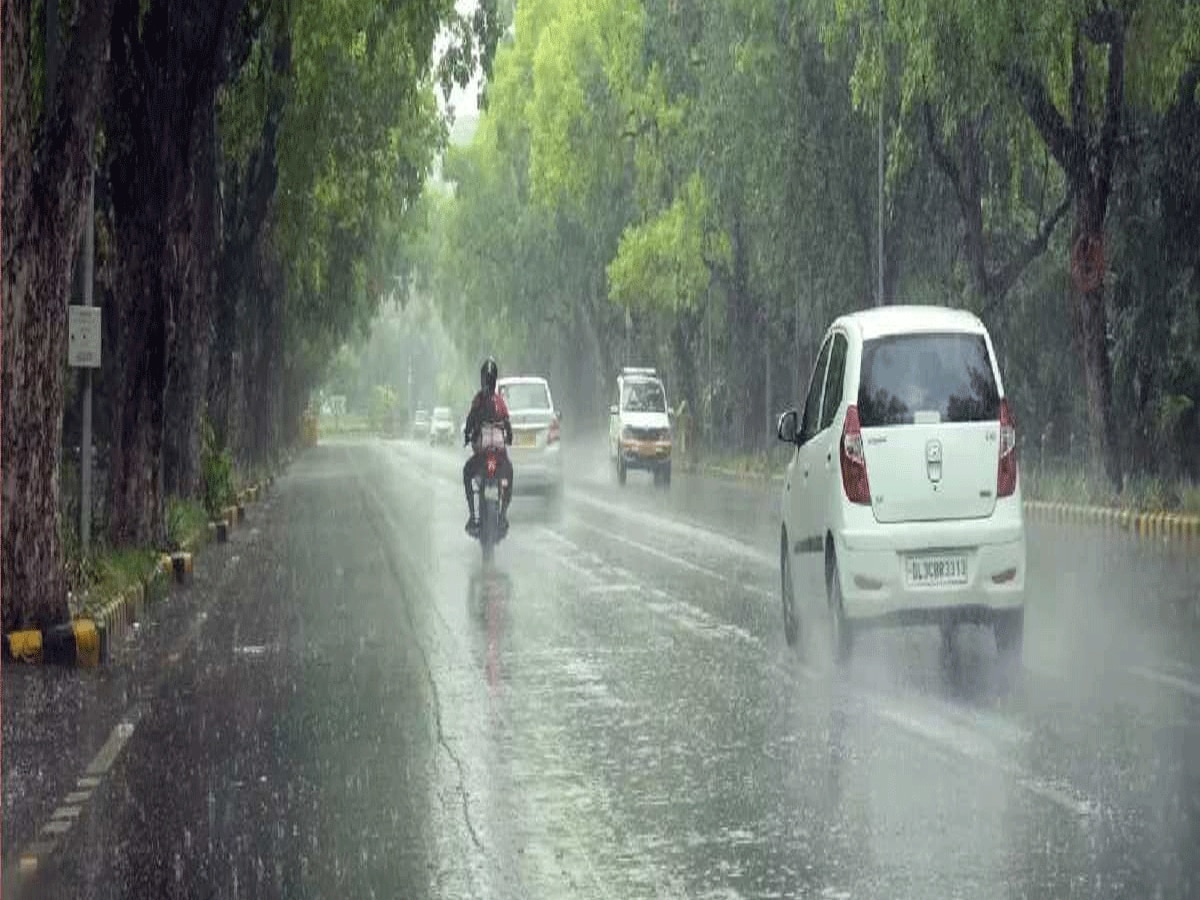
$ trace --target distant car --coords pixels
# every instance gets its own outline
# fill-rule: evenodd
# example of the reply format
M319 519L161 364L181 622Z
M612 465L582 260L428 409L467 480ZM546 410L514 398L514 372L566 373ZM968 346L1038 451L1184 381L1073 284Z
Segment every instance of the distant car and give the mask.
M610 423L609 432L610 458L614 464L619 484L625 485L628 469L642 469L652 472L655 484L668 487L671 480L672 433L665 389L654 368L626 368L618 375L616 403L610 407Z
M509 450L514 469L514 494L543 494L552 504L560 501L563 493L564 478L561 441L561 413L555 409L549 385L545 378L533 376L504 377L497 382L497 391L508 407L513 430L513 443Z
M455 431L452 413L449 407L435 407L429 427L429 441L431 445L455 445Z
M885 307L838 318L825 335L802 410L788 410L779 418L778 438L795 446L783 487L780 550L785 638L793 646L800 636L801 607L827 610L835 660L846 661L858 630L873 625L938 624L948 643L958 622L991 625L1000 657L1019 662L1023 646L1026 550L1014 422L988 331L971 313L937 307Z
M422 408L418 408L414 416L412 427L412 438L419 440L424 440L429 436L430 430L430 421L428 412Z

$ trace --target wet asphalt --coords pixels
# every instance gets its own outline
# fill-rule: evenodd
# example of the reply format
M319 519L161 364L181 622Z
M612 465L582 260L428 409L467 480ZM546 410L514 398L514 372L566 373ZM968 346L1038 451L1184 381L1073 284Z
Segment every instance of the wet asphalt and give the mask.
M945 649L935 629L877 632L861 638L848 672L833 669L820 619L807 621L801 650L784 645L778 592L776 485L749 486L677 474L668 493L634 473L621 489L596 451L573 455L566 508L555 518L536 499L518 499L493 569L482 570L478 547L465 537L458 453L394 441L329 441L301 456L230 544L205 551L196 581L155 611L120 663L105 674L4 674L4 861L35 835L113 727L127 739L69 831L21 893L33 897L919 898L1200 897L1200 554L1032 523L1025 668L1014 676L999 667L989 631L964 626ZM12 714L48 701L69 707L58 722L21 725Z

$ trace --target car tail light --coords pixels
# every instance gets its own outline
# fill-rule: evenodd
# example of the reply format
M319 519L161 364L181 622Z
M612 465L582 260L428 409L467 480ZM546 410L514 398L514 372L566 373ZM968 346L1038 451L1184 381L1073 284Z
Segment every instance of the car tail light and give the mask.
M560 440L560 424L558 418L554 417L550 423L547 438L547 443L550 444L554 443Z
M487 473L489 477L493 477L496 475L497 467L497 460L494 454L488 454L486 463Z
M1002 399L1000 405L1000 440L997 485L997 496L1001 498L1011 496L1016 491L1017 477L1016 432L1015 423L1006 399Z
M859 417L856 406L850 405L847 410L840 447L840 460L843 484L847 499L852 503L869 505L871 501L870 490Z

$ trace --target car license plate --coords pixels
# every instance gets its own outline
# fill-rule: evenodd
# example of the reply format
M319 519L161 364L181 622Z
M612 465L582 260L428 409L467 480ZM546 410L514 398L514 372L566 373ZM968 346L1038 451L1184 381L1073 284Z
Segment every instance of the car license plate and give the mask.
M531 431L525 432L518 432L516 436L516 443L518 447L534 447L536 444L536 437L535 433Z
M482 495L484 500L499 500L499 493L498 486L491 484L486 484L483 486Z
M916 587L954 585L962 585L968 582L967 556L961 554L909 556L906 560L906 577L908 585Z

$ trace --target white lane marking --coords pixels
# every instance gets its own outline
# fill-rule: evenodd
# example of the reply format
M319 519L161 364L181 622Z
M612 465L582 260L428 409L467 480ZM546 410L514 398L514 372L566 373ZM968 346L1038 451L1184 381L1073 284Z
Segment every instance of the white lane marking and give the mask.
M779 564L777 556L718 532L669 517L635 510L576 491L571 491L570 500L586 505L610 515L634 521L648 528L659 531L668 531L697 543L704 543L714 548L775 570Z
M82 790L94 790L101 782L100 778L93 776L82 776L77 781L77 786Z
M745 584L707 567L699 565L679 556L660 550L647 544L629 539L581 520L577 520L577 524L586 529L602 535L608 539L633 548L643 553L724 583L733 585L760 596L770 599L776 598L773 593L753 585Z
M1186 679L1141 666L1128 666L1126 671L1135 676L1167 686L1175 688L1193 697L1200 699L1200 685Z
M1012 778L1016 785L1078 817L1089 818L1100 812L1099 804L1085 798L1071 790L1032 776L1021 766L1005 761L979 724L967 721L956 725L932 710L916 709L900 710L893 699L876 695L858 686L848 686L850 694L863 703L865 710L903 730L951 753L953 757L989 765ZM774 570L778 562L773 556L730 538L668 518L634 511L574 492L571 499L663 531L670 531L697 541L702 541ZM692 605L656 588L647 588L646 592L662 598L668 597L675 602L647 604L647 608L691 632L696 633L696 619L691 615ZM582 521L576 515L575 520L586 528L671 562L727 582L731 579L693 563L635 542ZM558 533L543 527L544 534L573 552L574 557L589 558L612 573L633 576L626 570L613 566ZM540 550L581 577L593 582L611 580L582 565L539 546ZM789 665L773 662L769 667L784 675L798 673L808 681L821 681L823 676L806 662ZM1024 740L1029 734L1016 725L1001 720L992 723L1009 740ZM738 584L742 588L774 598L774 594L751 586ZM758 638L745 632L750 641L765 647ZM700 610L702 619L712 617Z
M72 826L73 821L68 819L52 819L41 828L41 834L59 836L67 833Z
M268 648L264 645L243 645L234 647L235 655L250 657L260 657L265 655Z
M945 704L937 704L941 709L916 705L899 697L890 697L856 685L847 685L848 694L862 704L866 711L902 730L950 753L951 757L989 766L1012 778L1014 784L1080 818L1090 818L1100 811L1100 805L1067 786L1061 786L1033 776L1021 766L1006 760L995 741L1019 747L1031 737L1030 731L999 716L965 713ZM766 647L757 637L659 588L646 587L645 592L658 600L645 604L645 608L698 636L712 637L717 630L727 629L730 636L761 647ZM783 677L796 672L810 682L821 681L822 675L807 663L797 662L789 666L776 661L768 665ZM582 550L569 539L556 535L559 543L582 554ZM631 575L618 567L606 566L611 570ZM561 560L562 556L546 552L553 558ZM601 577L588 572L590 578Z
M81 807L77 805L65 805L56 808L51 816L52 820L74 820L78 819L82 811Z
M592 585L584 589L584 593L589 595L602 594L639 592L643 590L642 586L632 583L608 584L610 585L598 584Z
M65 804L79 804L84 802L91 796L92 790L83 790L70 793L65 799Z
M135 721L124 721L115 726L108 738L86 769L86 774L94 776L103 775L109 770L119 754L134 732Z

